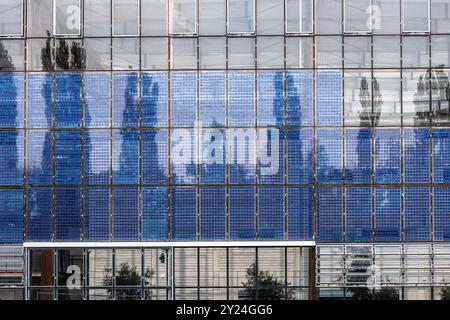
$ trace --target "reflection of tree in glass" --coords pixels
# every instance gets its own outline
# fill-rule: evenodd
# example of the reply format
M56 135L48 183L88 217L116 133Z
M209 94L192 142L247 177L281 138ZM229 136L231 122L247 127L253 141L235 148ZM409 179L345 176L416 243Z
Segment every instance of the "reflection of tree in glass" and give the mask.
M430 114L429 101L430 97L429 96L428 88L429 88L428 82L429 78L421 74L417 83L417 88L414 94L414 98L413 102L415 106L415 114L414 121L415 125L425 125L428 123Z
M292 289L286 287L284 282L280 280L273 274L267 271L261 271L257 270L256 263L252 263L247 270L246 279L248 280L242 284L244 288L244 294L246 299L251 300L289 300L293 299L293 293Z
M434 121L438 123L446 123L450 122L450 110L449 106L450 96L450 86L448 73L443 70L444 65L439 65L436 69L431 72L431 85L433 98L432 101L432 105L431 116Z

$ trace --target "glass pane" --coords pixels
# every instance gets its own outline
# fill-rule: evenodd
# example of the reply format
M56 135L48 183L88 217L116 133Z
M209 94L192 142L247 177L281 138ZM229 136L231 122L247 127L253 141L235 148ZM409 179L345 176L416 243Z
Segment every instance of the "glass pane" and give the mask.
M142 276L142 253L140 249L116 249L115 252L115 285L118 286L141 286L143 281L147 278ZM124 291L120 291L125 295L125 291L129 294L138 290L122 290ZM115 298L120 300L124 299L124 295L120 295Z
M110 195L109 188L105 187L100 188L84 188L84 236L87 241L106 241L110 239L110 212L109 203Z
M35 37L46 37L53 33L52 26L52 17L53 0L27 0L27 28L28 36ZM11 0L5 0L9 3Z
M401 193L399 187L377 187L375 192L375 209L376 207L375 216L375 240L380 241L398 241L400 238L400 232L401 218L400 214L401 210Z
M318 34L342 34L342 0L316 0L316 26Z
M109 36L111 33L111 0L84 0L84 36Z
M0 35L22 35L23 10L22 5L22 0L0 0Z
M90 127L108 127L110 123L110 81L110 73L85 72L84 77L84 118L85 126Z
M54 23L54 31L55 35L79 35L81 30L81 7L80 0L55 0L54 15L55 20Z
M230 68L255 68L255 38L229 38L228 49L228 63Z
M313 46L313 37L307 37L301 38L287 37L286 40L286 68L313 68L313 57L314 53Z
M404 228L405 236L405 240L410 241L430 241L430 221L431 217L430 206L430 188L421 186L422 187L405 187L405 223Z
M117 184L138 184L138 155L139 151L138 138L138 132L135 130L127 130L113 130L113 181Z
M372 110L372 89L371 74L368 72L352 73L354 72L346 72L344 75L344 117L345 125L350 126L366 126L371 124L375 116L374 110Z
M287 121L289 125L312 125L313 97L313 72L309 71L295 72L297 71L288 71L286 76L287 94Z
M403 0L403 32L429 32L430 23L429 18L430 12L429 4L430 6L430 0Z
M373 68L400 68L400 37L394 36L373 36Z
M203 0L200 2L199 15L199 35L224 35L226 32L226 0Z
M171 218L171 236L172 240L197 240L197 214L196 187L172 187L171 202ZM182 267L184 263L179 263L178 267Z
M317 157L316 172L318 181L325 183L338 183L342 182L343 159L342 154L342 133L340 129L319 129L316 133L316 143Z
M81 157L80 153L81 147L81 136L79 131L57 131L56 136L55 148L56 168L56 184L80 184L81 166Z
M258 220L259 224L258 229L259 239L264 240L284 240L284 217L285 213L284 204L284 187L274 186L261 186L259 189L259 218Z
M287 8L286 9L286 32L299 33L311 33L313 28L313 0L287 0L286 3Z
M344 24L345 32L371 32L371 20L369 15L370 11L371 1L369 0L345 0L345 19Z
M0 55L2 58L0 61L0 71L23 71L25 66L24 63L25 62L24 57L24 46L25 42L21 40L7 40L3 41L0 41Z
M255 238L255 188L251 186L231 186L229 190L230 224L230 240L254 240Z
M373 125L387 126L390 125L399 125L401 120L401 83L400 72L374 72L372 81L373 91Z
M25 98L24 93L24 75L20 73L0 73L0 108L3 112L0 116L0 127L10 128L14 127L18 128L23 127L24 113L24 102Z
M203 125L216 127L225 125L226 107L226 81L224 72L200 72L200 120ZM221 138L218 134L217 138Z
M149 188L147 187L142 190L143 207L142 212L142 239L148 241L162 241L167 240L167 232L168 192L167 188Z
M78 127L82 124L80 123L81 115L81 75L74 73L59 73L55 75L56 89L56 96L55 117L56 127Z
M139 62L140 58L139 51L140 44L139 43L139 39L132 38L130 39L126 39L115 38L113 41L113 70L135 70L139 68Z
M425 68L429 67L429 37L403 37L402 42L402 67L409 68L419 68L421 67Z
M167 35L167 4L169 0L141 0L141 17L142 21L141 30L143 36L163 36Z
M84 41L84 45L86 52L86 68L89 70L111 70L111 40L108 38L103 39L99 38L92 39L86 38Z
M226 65L226 39L221 37L211 37L209 38L200 38L200 60L201 68L210 69L224 69Z
M287 135L288 143L287 147L288 151L288 183L307 183L313 181L313 157L312 150L313 146L312 137L312 129L288 129Z
M142 126L167 126L168 110L168 74L165 72L145 72L141 74L142 80Z
M73 293L72 290L78 293L82 293L78 290L83 284L84 273L83 264L83 249L59 249L57 252L57 274L58 286L67 288L69 290ZM61 294L59 294L57 298L61 298ZM69 291L64 290L65 294Z
M27 190L27 220L26 218L27 225L26 229L27 235L26 237L28 241L50 241L52 238L52 187L29 187Z
M171 38L171 69L197 69L197 39L195 38L184 39L176 38Z
M255 20L254 22L255 9L254 0L228 0L228 33L251 33L255 31Z
M343 203L342 198L342 188L336 187L319 187L317 190L317 238L321 241L342 241L342 207Z
M400 31L400 7L401 9L400 0L372 0L372 9L371 11L373 16L377 17L379 18L372 21L372 28L374 33L383 34L398 34Z
M111 249L88 249L87 252L88 261L87 272L87 285L91 287L98 286L104 286L112 281L112 267L113 257ZM112 287L112 284L108 285ZM100 292L96 292L97 294ZM107 290L110 291L110 289Z
M314 219L313 206L313 188L308 186L289 186L288 189L288 234L289 240L312 240L313 238Z
M110 150L110 132L107 130L87 130L84 134L84 182L93 185L105 185L109 183L109 172Z
M374 165L375 183L400 183L400 177L401 166L400 161L400 129L376 129L374 135L374 145L375 159Z
M139 238L139 215L138 211L139 203L139 189L136 187L113 187L114 229L114 235L113 237L115 241L137 241ZM136 167L135 171L137 171Z
M225 240L226 226L226 191L224 186L210 186L208 187L200 187L200 239L209 241L216 240Z
M124 35L137 36L139 31L139 0L113 0L113 35Z
M371 68L371 38L367 37L344 37L344 68Z
M197 31L196 25L197 23L196 19L197 15L197 9L196 4L197 0L171 0L170 14L171 18L171 34L195 34Z
M342 72L337 72L321 71L316 73L316 92L317 96L316 109L316 119L318 125L342 125Z
M351 241L370 241L372 237L372 202L371 187L355 187L346 189L346 240Z
M403 79L403 110L403 123L409 125L425 125L429 123L430 117L430 95L429 76L427 71L419 72L411 72L405 71L402 73Z
M0 217L0 243L21 243L23 239L23 202L23 193L21 189L0 189L0 209L2 213ZM8 266L5 268L8 269Z
M282 35L284 32L284 0L259 0L257 3L257 25L258 29L257 31L259 35Z
M316 42L317 50L316 48L317 60L317 68L342 68L342 38L340 37L326 36L316 37L317 44Z
M283 68L284 64L284 39L281 37L258 37L257 41L258 45L258 58L257 62L258 64L258 68Z
M19 185L22 183L23 155L23 131L0 131L0 167L4 169L0 173L0 185Z
M429 182L430 178L430 133L428 129L420 128L405 128L403 133L404 155L403 162L404 160L404 176L405 182Z
M142 69L156 70L167 69L168 67L168 42L167 38L141 38L141 48L142 60L141 58Z
M142 133L142 175L143 183L148 184L163 184L167 183L167 178L168 152L167 148L168 138L167 130L147 130Z
M372 168L371 170L371 159L372 155L371 148L371 133L370 129L345 129L345 153L346 157L345 162L345 179L347 183L352 184L358 183L365 184L369 184L371 181Z

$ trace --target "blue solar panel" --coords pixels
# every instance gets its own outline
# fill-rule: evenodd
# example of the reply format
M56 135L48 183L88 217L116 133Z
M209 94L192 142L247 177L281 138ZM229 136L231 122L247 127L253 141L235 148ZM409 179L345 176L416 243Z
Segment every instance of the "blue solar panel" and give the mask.
M108 187L102 187L98 188L84 188L84 236L86 241L104 241L109 240L110 228L109 211L109 200L110 196Z
M211 126L216 127L225 125L226 104L225 101L226 96L225 89L226 91L225 72L200 72L200 121L203 126Z
M52 187L32 187L27 189L26 222L27 226L26 231L26 235L27 241L50 241L52 238Z
M434 170L433 181L436 182L446 183L450 182L450 156L449 158L450 150L450 129L433 129L433 172Z
M380 241L396 241L400 240L400 232L401 218L400 214L401 210L401 192L399 187L376 187L375 210L375 240Z
M171 192L171 240L197 240L197 212L196 189L195 187L174 187Z
M255 187L251 186L231 186L229 189L229 199L230 221L230 240L254 240L256 236L255 225Z
M262 72L258 73L258 100L257 104L258 108L258 125L284 125L284 76L283 72L276 71L278 72Z
M375 147L375 158L374 162L375 178L376 183L400 183L400 129L375 129L375 141L374 139Z
M225 131L218 129L204 129L202 132L201 160L200 177L200 183L225 183L226 166L225 155L226 155L225 148Z
M50 131L46 130L34 131L36 130L27 130L27 157L26 161L27 175L27 184L52 184L52 135Z
M56 85L56 98L55 117L56 127L79 127L81 123L81 75L74 73L67 74L61 73L57 73L55 77Z
M168 117L167 110L168 99L167 76L167 72L142 72L142 122L143 126L166 126Z
M22 185L23 159L23 130L19 131L1 131L0 134L0 185Z
M56 184L79 184L81 176L81 164L80 147L81 149L80 135L80 131L56 131L56 146L55 150L56 162Z
M446 241L450 240L450 187L446 186L440 186L438 187L434 187L434 199L433 203L434 211L434 240L439 241Z
M52 125L52 75L47 73L28 73L27 88L27 122L29 128L33 128L48 127Z
M313 186L288 186L288 236L289 240L313 240L314 215L313 198Z
M316 170L318 182L327 183L342 183L342 167L343 163L342 156L342 131L339 129L318 129L316 133L316 147L317 159Z
M84 184L101 185L109 183L110 151L110 130L86 130L84 136Z
M259 189L259 225L258 227L259 239L266 240L284 240L284 220L285 215L284 204L284 187L280 186L261 186Z
M288 183L308 183L313 181L313 150L312 129L287 129L287 154L288 164L287 168L288 172Z
M342 241L342 233L343 229L342 224L342 188L338 187L319 187L317 190L317 240L326 242L337 241Z
M370 187L352 187L346 189L346 240L355 242L368 241L372 240L372 196Z
M117 241L137 241L139 238L139 197L138 193L139 189L138 187L115 187L113 190L113 197L114 201L113 205L114 227L114 233L113 238Z
M160 187L156 188L146 188L148 187L142 189L142 239L146 241L162 241L167 240L167 230L168 194L167 188Z
M0 243L18 243L22 242L23 235L22 234L23 231L22 226L23 216L22 212L23 206L23 196L22 189L0 189Z
M171 168L172 184L192 184L196 182L196 155L195 132L193 129L186 129L180 130L179 129L171 131Z
M135 72L128 73L113 73L113 126L118 127L137 127L139 124L139 75Z
M245 129L242 128L238 129L230 129L228 137L228 157L230 181L231 184L252 183L255 181L256 160L256 130L252 128Z
M372 170L371 169L371 133L370 129L346 129L345 133L346 137L346 183L370 183Z
M225 186L209 186L200 188L200 240L225 240L226 236L226 190Z
M171 72L171 125L176 126L194 126L196 120L197 108L197 89L196 72Z
M80 188L58 188L57 186L55 194L56 202L55 206L56 226L56 241L80 241L80 211L81 205Z
M168 152L167 143L168 143L167 130L147 130L142 132L142 164L143 184L163 184L167 183Z
M83 82L84 80L84 122L86 127L108 127L110 123L110 73L104 72L85 72Z
M0 127L23 127L24 107L24 73L4 73L0 75L0 110L2 111L0 115Z
M287 121L288 125L294 125L298 126L303 125L312 125L313 95L313 72L309 71L289 71L287 74Z
M230 71L228 75L229 89L229 106L228 117L229 125L234 126L250 126L255 124L255 72L246 72Z
M405 224L404 227L405 240L410 241L426 241L430 240L430 221L431 217L430 188L427 186L411 186L405 188L404 192L405 194L404 204L405 202L404 215Z
M405 182L428 182L430 179L430 154L429 139L430 133L429 129L417 128L414 129L410 128L405 128L403 133L404 135L404 166Z
M342 72L326 71L318 71L316 77L316 119L317 125L342 125Z
M284 131L276 128L271 128L269 129L258 129L258 167L259 183L265 184L284 183Z
M138 132L134 130L113 130L113 182L116 184L137 184L139 176L139 163L138 159L139 149Z

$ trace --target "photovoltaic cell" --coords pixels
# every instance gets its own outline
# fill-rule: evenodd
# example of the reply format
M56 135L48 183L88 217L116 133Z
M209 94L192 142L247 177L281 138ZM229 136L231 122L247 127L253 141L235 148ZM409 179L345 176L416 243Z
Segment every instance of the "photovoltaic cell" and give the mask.
M127 73L113 73L113 126L118 127L137 127L139 124L139 75L135 72L131 72Z
M400 240L400 231L401 219L400 215L401 209L401 193L399 187L376 187L375 210L375 241L396 241Z
M229 199L230 221L230 240L254 240L256 236L255 231L255 187L251 186L231 186L229 189Z
M24 107L24 73L2 73L0 76L0 110L2 110L0 117L0 127L4 127L9 128L14 127L19 128L23 127Z
M258 100L257 104L258 110L258 125L284 125L284 76L283 72L280 72L262 72L258 73Z
M259 189L259 224L258 229L259 239L266 240L284 240L284 218L285 214L284 209L284 187L280 186L261 186Z
M168 149L167 147L168 141L167 130L146 130L142 132L142 162L143 184L167 184Z
M287 71L287 124L299 126L306 125L312 125L313 95L312 93L313 89L313 73L310 71Z
M55 211L56 221L56 241L80 241L80 204L81 206L80 188L57 188L55 193L56 197Z
M228 120L230 126L251 126L255 124L255 72L246 72L230 71L228 75L229 89L229 103Z
M27 180L28 184L52 184L52 136L50 131L46 130L28 130L27 133L27 160L26 158Z
M200 121L203 126L211 126L216 127L225 125L225 115L226 111L225 104L226 92L225 94L226 85L224 72L200 72Z
M429 130L422 128L405 128L403 132L404 136L404 166L405 182L428 182L430 179L430 163Z
M446 241L450 240L450 187L446 186L436 186L433 193L434 197L433 208L434 206L434 236L436 241Z
M197 108L197 89L196 72L171 72L171 126L194 126L196 120Z
M430 202L430 195L431 189L427 186L407 186L404 191L405 195L404 204L405 202L404 213L404 228L405 240L410 241L430 241L430 221L431 217Z
M168 96L167 79L168 77L166 72L142 72L142 122L143 126L166 126L168 115L167 104Z
M171 132L171 168L172 184L192 184L196 182L196 168L197 158L196 145L195 141L196 137L194 129L176 129Z
M342 188L338 187L317 187L317 240L327 242L338 241L342 241L342 235L343 231L342 222Z
M355 242L370 241L372 238L372 196L370 187L350 187L346 189L346 240Z
M109 240L110 228L109 211L110 213L109 204L109 200L110 196L108 187L99 187L95 188L92 187L84 189L84 236L86 241L105 241Z
M374 165L375 175L375 183L400 183L400 129L375 129L375 161Z
M340 129L318 129L316 133L316 152L317 156L316 173L318 182L327 183L342 183L342 132Z
M27 122L29 128L35 128L50 127L52 124L52 75L48 73L27 73Z
M226 165L225 155L226 157L225 147L226 139L224 130L216 129L204 129L202 132L201 160L200 175L200 183L225 183Z
M433 168L434 172L433 179L434 182L442 183L446 183L450 182L450 129L438 128L433 130Z
M313 195L313 186L288 186L288 240L313 240L314 218Z
M274 128L267 128L261 129L258 129L258 171L260 183L265 184L283 183L284 179L284 132L282 129Z
M23 219L22 213L23 203L23 198L22 189L0 189L0 243L22 243L22 237L23 227L22 223Z
M80 184L81 171L81 163L80 150L81 148L80 131L56 131L56 146L55 150L56 162L56 184Z
M138 131L132 130L113 130L113 182L116 184L137 184L139 175L139 163L138 159L139 155L139 150Z
M56 98L55 115L56 127L79 127L81 123L81 75L76 73L64 74L66 73L58 73L55 75L56 87Z
M110 73L104 72L85 72L83 77L84 87L84 122L86 127L108 127L110 123Z
M197 240L197 227L196 229L197 217L196 192L196 187L176 187L172 188L171 199L171 240Z
M316 122L318 126L327 125L335 125L339 126L342 125L342 72L328 71L318 71L316 75Z
M308 183L313 181L313 150L312 129L287 129L287 144L288 142L287 151L288 163L287 167L288 173L288 183Z
M225 240L226 232L226 190L225 186L209 186L200 188L200 240Z
M370 183L372 179L371 178L371 133L370 129L346 129L345 133L346 135L346 183Z
M86 130L84 134L84 183L91 185L104 185L109 183L110 151L110 130Z
M257 156L256 136L257 134L255 129L251 128L245 129L241 128L237 129L230 129L228 137L228 157L230 181L231 184L252 183L255 181L256 160Z
M19 131L0 131L0 185L22 185L23 160L23 131L21 130Z
M142 237L144 241L163 241L167 239L168 194L168 189L164 187L152 188L146 187L142 189Z
M114 221L114 241L137 241L139 238L139 204L138 187L114 187L113 190L114 207L113 211Z
M26 231L26 235L27 241L50 241L52 238L52 187L31 187L27 189L27 198L26 213L27 211L26 222L27 226Z

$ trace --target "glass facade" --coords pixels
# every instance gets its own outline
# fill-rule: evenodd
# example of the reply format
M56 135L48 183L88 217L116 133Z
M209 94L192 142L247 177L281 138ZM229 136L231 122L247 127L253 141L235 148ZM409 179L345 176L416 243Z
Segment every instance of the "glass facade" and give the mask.
M297 246L388 243L443 242L450 240L449 203L450 98L449 91L450 0L21 0L0 0L0 141L0 244L5 245L74 242L84 249L88 242L120 243L229 241L231 249L235 241L275 241L283 248L289 240ZM224 298L222 289L205 286L193 295L200 299L213 292ZM56 283L47 293L58 298Z

